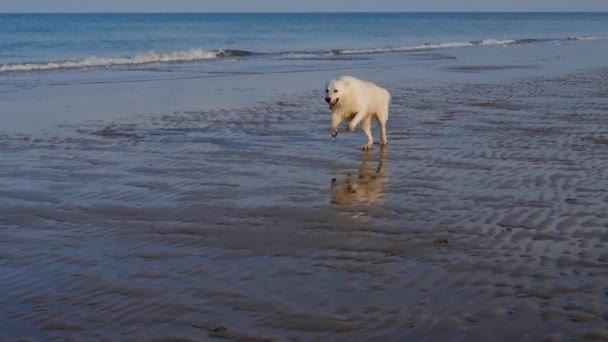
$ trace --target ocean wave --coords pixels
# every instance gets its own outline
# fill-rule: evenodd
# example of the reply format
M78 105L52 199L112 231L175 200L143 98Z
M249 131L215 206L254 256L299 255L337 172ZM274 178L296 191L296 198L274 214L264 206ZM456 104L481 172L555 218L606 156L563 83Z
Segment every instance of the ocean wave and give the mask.
M283 53L279 53L272 56L270 57L273 59L286 59L284 60L292 59L296 60L303 59L315 59L329 54L325 54L322 52L287 52Z
M366 48L362 49L336 49L329 52L330 53L338 55L343 54L350 54L354 55L359 54L373 54L386 53L409 52L456 48L460 48L480 46L501 46L518 45L540 43L554 41L577 40L608 40L608 36L575 36L564 39L556 38L534 38L512 39L486 39L478 41L434 43L427 43L415 45L410 45L394 47Z
M366 48L364 49L341 49L331 50L331 53L339 55L340 54L371 54L386 53L403 52L418 51L439 49L452 48L466 47L470 47L476 45L471 42L449 42L445 43L428 43L417 45L411 45L395 47Z
M608 40L608 36L572 36L564 38L534 38L512 39L486 39L478 41L463 41L431 43L386 47L334 49L322 51L292 51L273 53L252 52L247 50L227 49L212 50L194 49L162 53L154 52L148 52L132 56L120 57L101 57L95 56L78 59L54 61L17 63L0 64L0 73L64 70L71 69L103 68L121 66L131 66L162 63L179 63L228 58L243 58L254 56L263 58L295 60L302 59L352 59L359 55L408 52L475 47L509 46L547 42L582 41L591 40Z
M500 40L490 39L486 39L478 43L478 45L487 46L509 45L516 44L518 40L512 39L504 39Z
M365 54L388 53L417 51L434 50L442 49L461 48L479 46L503 46L519 44L527 44L553 40L555 39L536 39L533 38L529 39L488 39L477 41L451 42L439 43L427 43L415 45L410 45L394 47L371 48L359 49L353 49L331 50L331 53L336 54Z
M165 53L148 52L132 56L120 57L99 57L95 56L78 59L42 62L14 63L4 64L0 65L0 72L46 71L50 70L100 68L105 67L141 65L159 63L170 63L189 62L221 58L234 57L242 57L251 55L254 53L244 50L217 50L189 49L191 50L169 52Z
M608 40L608 36L573 36L566 38L569 40Z

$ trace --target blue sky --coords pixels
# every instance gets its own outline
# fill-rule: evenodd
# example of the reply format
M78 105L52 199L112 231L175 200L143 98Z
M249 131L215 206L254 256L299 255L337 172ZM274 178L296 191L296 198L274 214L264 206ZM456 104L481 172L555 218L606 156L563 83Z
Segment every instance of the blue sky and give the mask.
M298 12L302 11L311 12L338 11L608 11L608 0L421 0L417 1L395 0L0 0L0 12L219 12Z

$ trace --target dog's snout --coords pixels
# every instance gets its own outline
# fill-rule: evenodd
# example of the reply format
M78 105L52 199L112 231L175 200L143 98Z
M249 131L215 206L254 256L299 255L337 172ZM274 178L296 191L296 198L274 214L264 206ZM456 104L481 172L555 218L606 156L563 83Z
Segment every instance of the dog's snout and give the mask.
M329 97L326 97L325 100L328 104L331 100Z

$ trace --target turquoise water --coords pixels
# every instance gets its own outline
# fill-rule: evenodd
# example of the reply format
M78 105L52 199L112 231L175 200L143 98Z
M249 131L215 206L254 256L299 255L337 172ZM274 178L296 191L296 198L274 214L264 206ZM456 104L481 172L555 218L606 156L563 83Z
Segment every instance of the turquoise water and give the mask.
M237 61L254 59L275 60L354 59L376 54L442 49L467 48L475 46L496 46L532 44L549 41L560 42L579 39L594 40L608 39L608 13L356 13L346 14L0 14L0 72L7 73L88 68L110 68L139 65L160 64L169 66L185 62L226 60Z

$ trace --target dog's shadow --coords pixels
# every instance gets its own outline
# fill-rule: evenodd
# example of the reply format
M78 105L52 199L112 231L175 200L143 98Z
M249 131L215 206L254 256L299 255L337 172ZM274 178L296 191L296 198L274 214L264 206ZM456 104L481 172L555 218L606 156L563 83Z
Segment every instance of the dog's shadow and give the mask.
M386 172L386 149L382 148L377 159L372 152L367 152L363 154L363 160L361 166L356 174L349 174L345 177L341 179L332 178L331 183L331 191L332 195L331 202L334 205L344 206L362 204L381 204L384 198L384 189L388 179ZM372 167L377 160L377 166L374 170Z

